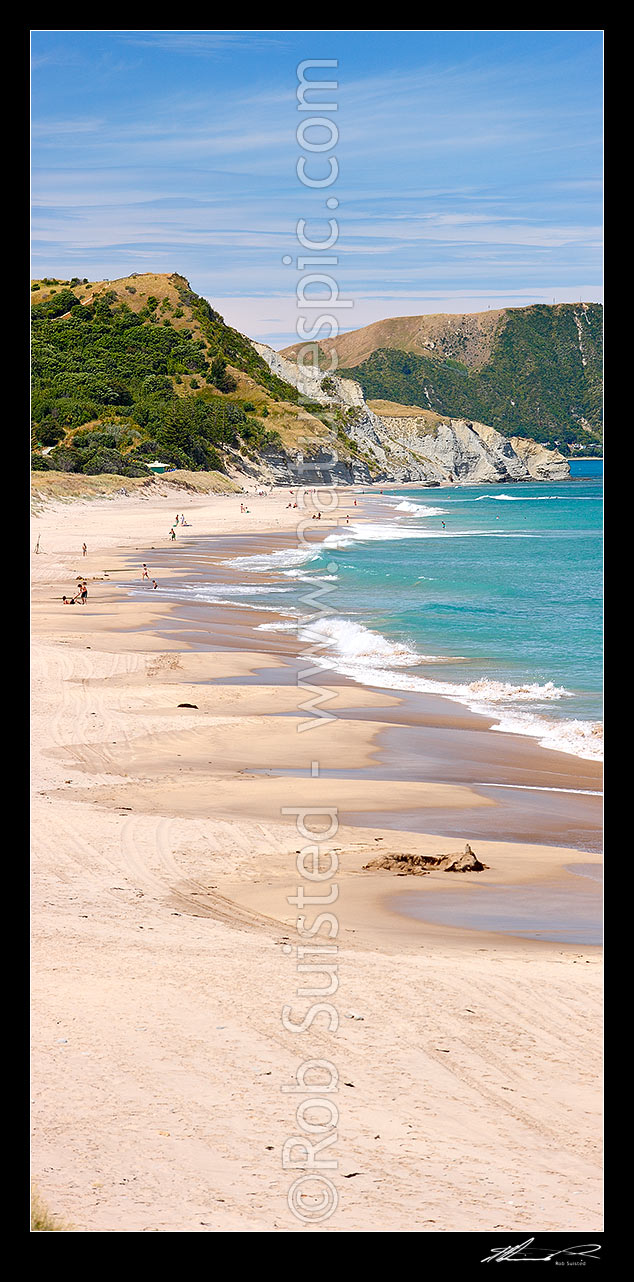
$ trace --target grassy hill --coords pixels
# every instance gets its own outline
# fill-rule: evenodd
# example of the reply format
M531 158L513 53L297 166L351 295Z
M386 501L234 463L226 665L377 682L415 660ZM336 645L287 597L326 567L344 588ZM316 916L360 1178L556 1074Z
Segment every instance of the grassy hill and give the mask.
M508 436L530 437L543 442L594 447L602 441L602 305L578 304L539 305L462 315L437 315L394 318L348 333L319 347L319 363L330 368L332 352L336 350L339 375L356 378L368 399L392 401L407 405L422 405L437 414L471 418L489 424ZM296 344L282 354L293 357L298 349Z
M42 279L32 282L32 464L35 470L148 477L147 461L157 458L179 469L222 472L258 461L265 452L293 446L301 438L318 446L334 434L322 406L298 406L298 391L274 375L246 337L226 324L205 299L197 295L183 276L146 273L111 281Z

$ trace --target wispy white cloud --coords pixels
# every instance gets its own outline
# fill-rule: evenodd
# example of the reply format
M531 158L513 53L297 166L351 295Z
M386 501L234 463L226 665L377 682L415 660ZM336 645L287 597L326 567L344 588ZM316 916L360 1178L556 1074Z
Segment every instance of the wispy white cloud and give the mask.
M177 54L200 56L217 56L222 53L231 51L236 48L263 49L283 46L285 42L282 38L257 31L213 32L204 30L198 31L168 31L161 32L157 31L112 33L127 44L162 50Z
M302 189L294 172L298 154L294 32L142 32L58 33L54 43L34 49L34 250L45 272L115 277L139 262L192 275L194 285L233 301L246 329L253 334L292 330L296 274L280 260L297 252L295 225L301 215L323 223L323 196ZM337 72L340 177L335 192L340 201L337 279L363 313L396 314L414 291L416 310L443 310L441 298L487 299L492 290L529 299L600 279L600 166L597 93L590 92L566 33L553 33L551 55L530 58L516 41L512 58L496 45L454 59L364 67L363 40L381 37L359 32ZM140 73L126 74L127 56L139 57ZM335 48L343 33L325 33ZM250 325L244 318L248 303L254 308Z

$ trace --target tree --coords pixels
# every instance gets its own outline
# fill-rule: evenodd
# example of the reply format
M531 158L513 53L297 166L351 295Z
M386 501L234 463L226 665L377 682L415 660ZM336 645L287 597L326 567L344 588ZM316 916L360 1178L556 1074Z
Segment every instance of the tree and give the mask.
M226 393L234 391L237 386L235 379L227 372L226 367L227 363L223 356L219 354L212 360L210 374L212 380L219 390Z

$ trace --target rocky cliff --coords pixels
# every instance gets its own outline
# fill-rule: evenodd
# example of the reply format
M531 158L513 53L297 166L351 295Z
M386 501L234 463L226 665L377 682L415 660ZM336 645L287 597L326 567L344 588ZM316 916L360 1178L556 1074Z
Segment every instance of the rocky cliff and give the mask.
M329 479L341 482L378 480L430 484L464 483L481 484L563 479L569 475L569 465L561 453L525 438L507 438L491 426L461 418L455 419L413 407L384 402L366 403L361 386L353 380L323 373L310 367L302 368L264 344L254 343L255 349L277 376L295 387L303 398L332 408L338 416L340 439L357 454L343 463L322 451L314 457L316 483ZM286 451L285 458L268 456L267 462L279 480L281 470L292 473L296 464L300 471L307 466L303 455L293 459Z
M423 406L439 415L491 424L505 436L535 439L548 445L577 444L595 452L602 439L602 346L603 312L601 304L581 302L549 305L541 304L469 314L413 316L390 318L317 344L309 344L307 353L325 370L334 365L344 377L356 379L368 400L381 396L402 405ZM282 354L296 361L301 346L295 343Z

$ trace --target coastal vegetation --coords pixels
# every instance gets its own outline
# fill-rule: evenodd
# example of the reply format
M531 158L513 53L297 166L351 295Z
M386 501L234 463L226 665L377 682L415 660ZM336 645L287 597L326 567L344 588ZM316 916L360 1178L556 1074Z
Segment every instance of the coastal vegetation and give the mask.
M51 1214L37 1190L33 1188L31 1194L31 1232L61 1232L66 1231L66 1227L58 1218Z
M148 475L147 462L157 457L178 469L223 471L231 450L249 458L281 444L280 432L264 423L271 402L297 403L298 391L275 376L245 337L227 325L207 301L194 293L184 278L176 276L149 279L156 292L143 291L144 277L92 286L87 281L59 282L46 279L35 283L32 307L33 392L32 397L32 465L35 470L118 474L130 477ZM239 380L241 376L252 395L240 396Z

